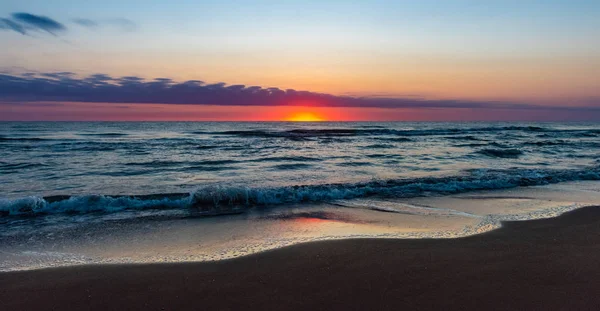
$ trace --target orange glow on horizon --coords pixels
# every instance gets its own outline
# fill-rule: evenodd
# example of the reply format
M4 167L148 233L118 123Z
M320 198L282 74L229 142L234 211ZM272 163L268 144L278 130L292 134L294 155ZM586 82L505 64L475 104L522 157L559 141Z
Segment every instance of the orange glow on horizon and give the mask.
M319 115L315 113L311 112L307 112L301 111L303 112L296 112L292 114L288 117L284 119L284 121L301 122L312 122L327 121L326 119Z
M472 120L485 121L520 121L543 120L554 121L565 120L565 112L531 110L531 111L505 109L485 110L480 111L469 109L435 109L401 108L395 109L351 107L279 106L230 106L208 105L145 104L86 103L76 102L35 102L16 105L0 105L0 120L45 121L231 121L235 122L242 121L330 121L334 122L347 121L464 121ZM570 121L582 119L581 111L574 111L568 115Z

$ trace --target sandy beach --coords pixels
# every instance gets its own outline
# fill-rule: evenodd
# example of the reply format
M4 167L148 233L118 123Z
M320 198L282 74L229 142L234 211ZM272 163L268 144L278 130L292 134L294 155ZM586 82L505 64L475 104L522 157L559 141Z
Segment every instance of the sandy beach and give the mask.
M497 309L558 310L596 310L600 308L600 299L597 294L600 290L600 207L587 207L550 219L504 223L502 228L482 235L446 240L407 240L361 239L307 243L230 260L202 263L83 266L4 273L0 275L0 301L5 310L60 310L64 309L95 310L129 310L136 309L157 310L192 309L233 310L245 309L316 310L391 310L408 309L431 310Z
M0 283L0 311L41 310L391 310L600 310L600 1L339 1L331 0L309 1L138 1L0 0Z

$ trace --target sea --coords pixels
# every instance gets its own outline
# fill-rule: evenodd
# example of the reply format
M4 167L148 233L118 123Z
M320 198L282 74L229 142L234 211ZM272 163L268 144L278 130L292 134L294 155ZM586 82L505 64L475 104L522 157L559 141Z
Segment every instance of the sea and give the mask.
M497 229L505 220L522 220L550 217L584 206L600 204L600 123L354 122L0 122L0 272L85 264L146 263L224 260L303 242L352 238L458 238Z

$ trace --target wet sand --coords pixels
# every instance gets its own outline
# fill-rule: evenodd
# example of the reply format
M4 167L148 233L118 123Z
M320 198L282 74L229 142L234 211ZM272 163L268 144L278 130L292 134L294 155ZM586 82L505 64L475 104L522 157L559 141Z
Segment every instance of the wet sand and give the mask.
M199 263L83 266L4 273L0 273L0 304L4 310L131 310L135 309L156 310L202 309L223 310L258 309L277 310L398 310L405 309L436 310L501 309L555 310L600 310L600 207L587 207L563 215L557 218L519 222L508 222L500 229L476 236L456 239L427 239L413 240L363 239L317 242L302 244L225 261Z

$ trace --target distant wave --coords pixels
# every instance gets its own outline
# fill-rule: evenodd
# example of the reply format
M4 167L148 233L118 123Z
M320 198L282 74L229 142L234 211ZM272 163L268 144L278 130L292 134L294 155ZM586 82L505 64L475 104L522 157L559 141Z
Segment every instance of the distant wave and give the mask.
M142 166L155 168L156 167L161 167L178 166L182 165L191 164L191 162L183 161L160 161L156 160L156 161L133 162L131 162L124 163L124 165L129 166Z
M317 162L322 161L322 159L313 157L301 156L276 156L272 157L263 157L258 159L252 160L246 160L249 162L283 162L287 161L304 162Z
M526 145L543 146L553 146L570 144L570 142L563 140L545 140L543 141L529 141L522 144Z
M469 143L465 144L457 144L452 146L459 147L475 147L490 146L490 144L486 143Z
M365 146L362 148L369 149L384 149L395 148L395 146L394 145L386 144L373 144L371 145Z
M532 141L527 141L522 143L522 145L527 146L537 146L541 147L548 146L566 146L580 148L600 148L600 142L596 141L592 141L570 140L558 140L554 140Z
M48 140L50 139L31 137L33 138L23 137L4 137L0 136L0 142L18 142L23 141L21 142L36 141L41 141Z
M273 166L272 169L281 170L289 170L306 169L311 167L312 165L304 163L288 163L284 164L281 164Z
M407 137L416 136L427 136L464 135L455 137L452 136L446 137L450 139L479 140L477 137L463 134L476 133L488 133L513 131L530 132L574 132L581 133L590 132L587 130L563 130L531 126L501 126L497 127L483 127L461 128L436 128L423 130L417 129L404 130L390 129L379 127L373 127L325 129L296 129L280 131L254 130L242 130L211 132L201 132L214 135L227 135L245 137L263 137L288 138L292 139L299 138L322 137L366 136L380 136L384 135L391 136L403 136Z
M50 147L54 149L52 150L59 151L63 150L68 152L75 151L86 151L90 152L95 151L113 151L119 149L125 149L133 147L122 142L122 144L110 142L90 142L86 141L84 142L63 142L54 144Z
M374 139L376 139L388 142L411 142L414 140L406 137L377 137Z
M470 135L466 135L468 136L450 136L444 137L445 139L456 140L476 141L480 141L483 140L483 139Z
M346 167L350 167L367 166L372 165L372 163L364 161L346 161L338 164L337 165L339 166Z
M524 153L520 150L516 149L483 149L479 151L478 152L478 153L492 157L501 158L516 158L523 154Z
M267 138L281 138L293 140L309 140L313 138L325 138L367 136L375 137L382 136L387 140L399 142L411 141L410 137L441 136L445 139L454 140L482 140L475 134L512 133L537 133L538 137L551 138L564 134L575 137L598 137L600 131L593 129L560 129L532 126L499 126L438 128L418 129L392 129L379 126L365 126L354 128L335 128L275 130L264 130L260 129L244 130L202 131L185 132L194 135L198 134L209 135ZM216 146L208 146L200 144L191 136L184 138L155 138L147 141L163 143L167 141L180 145L185 144L195 145L200 149L207 149L216 148ZM63 141L72 139L61 139L41 137L10 137L0 136L0 142L19 142L53 140ZM102 133L78 133L79 136L100 137L124 137L131 136L127 133L117 132L106 132Z
M234 212L241 212L253 206L277 205L310 202L315 203L372 196L391 197L409 197L433 195L445 195L477 190L486 190L538 185L578 180L600 180L600 165L580 170L547 170L535 169L489 170L473 170L463 176L436 177L405 179L381 180L359 183L286 186L282 187L246 187L219 185L202 187L188 194L161 194L137 196L121 196L99 195L41 197L33 196L15 199L0 199L0 215L7 216L25 215L29 216L59 213L69 213L114 212L124 210L184 208L197 210L200 215L228 214Z
M107 137L115 137L128 136L128 134L126 133L122 133L110 132L108 133L81 133L78 135L85 136L90 136Z
M365 155L365 157L370 158L376 159L381 158L400 158L403 156L396 154L367 154L369 155Z
M200 149L206 150L210 149L214 149L219 148L219 146L213 145L199 145L195 146L195 148Z
M593 131L589 131L591 132L584 132L578 133L574 136L585 137L598 137L598 136L600 133Z
M238 163L238 161L232 160L215 160L193 161L163 161L155 160L157 161L134 162L130 162L123 164L129 166L135 166L158 167L174 166L191 165L216 165L233 164Z
M26 162L12 163L1 161L0 162L0 172L2 172L6 170L16 170L25 169L48 166L47 164L41 163L28 163Z

